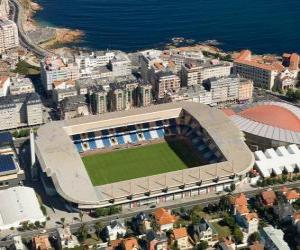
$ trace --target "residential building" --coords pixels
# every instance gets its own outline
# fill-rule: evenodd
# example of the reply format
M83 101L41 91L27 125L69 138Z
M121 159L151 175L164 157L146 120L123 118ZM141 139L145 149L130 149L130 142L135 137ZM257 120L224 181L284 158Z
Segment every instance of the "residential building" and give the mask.
M64 81L75 80L79 79L80 75L79 72L79 68L77 64L73 62L69 62L68 60L61 57L55 57L57 56L53 57L48 57L41 61L41 77L43 86L46 91L51 91L53 88L53 82L57 81L59 82Z
M137 250L141 249L136 238L132 237L127 238L123 239L121 245L123 250Z
M12 135L8 132L2 132L4 133L0 133L0 190L2 189L6 189L6 188L18 186L25 179L25 175L24 172L20 167L20 166L14 145Z
M295 227L296 227L298 235L299 233L300 235L300 211L296 211L293 215L292 218L292 222Z
M48 235L39 235L32 238L32 246L34 250L51 250L55 248L52 248L51 244L48 238Z
M88 106L86 101L86 97L82 95L77 95L79 96L73 96L64 98L61 102L60 104L61 118L65 120L71 119L77 117L89 115L89 113Z
M181 73L182 85L185 86L189 86L198 84L202 84L203 82L204 81L210 78L217 78L226 77L232 74L232 64L228 62L223 62L216 59L211 60L211 61L203 63L204 62L195 61L193 60L189 61L182 66Z
M172 230L172 235L173 239L176 243L176 246L179 248L177 249L184 250L191 249L193 247L189 240L189 236L187 232L187 228L185 227L181 227L183 228L177 228Z
M16 24L12 21L8 19L2 18L0 16L0 54L6 51L11 49L16 48L19 46L18 29Z
M161 232L157 233L152 230L146 233L147 247L148 250L168 250L168 239L165 232Z
M11 96L0 97L0 115L2 118L0 122L0 130L17 128L19 127L39 125L43 123L42 105L40 97L37 93L32 93L28 94L23 94L19 95Z
M73 248L80 246L80 244L76 236L72 234L71 230L69 226L65 226L62 228L57 228L58 235L59 239L59 244L62 250L63 249L68 248L68 249Z
M56 105L58 105L60 102L66 98L71 97L77 96L78 92L76 88L74 87L69 87L71 88L61 89L54 89L53 92L53 100Z
M113 58L109 60L108 67L112 72L113 77L118 77L127 76L131 75L132 65L131 67L131 62L126 53L120 52L116 54L115 54Z
M6 96L8 93L9 88L10 84L10 77L8 76L0 76L0 97Z
M277 200L277 198L275 192L272 190L266 190L261 193L262 200L264 205L269 206L273 206Z
M252 99L253 93L253 81L248 79L240 78L240 80L238 90L238 101L241 102L247 101Z
M0 202L0 217L5 219L0 221L0 230L6 230L12 227L17 228L21 226L23 222L32 223L38 221L41 223L47 220L46 219L41 210L40 205L36 196L35 192L32 188L22 186L18 186L10 188L4 190L0 190L0 197L2 201L5 200L5 202Z
M288 203L291 204L293 203L300 198L300 195L297 190L293 189L290 189L286 187L283 187L281 190L281 191L285 197Z
M155 74L154 78L152 82L156 98L159 99L164 98L167 94L168 93L176 93L179 91L180 87L180 78L175 74L170 71L161 71L156 74Z
M209 246L214 246L218 241L218 232L210 222L204 219L200 219L199 223L194 224L193 227L194 239L196 242L207 241Z
M230 203L232 207L233 213L235 215L239 214L242 215L247 214L249 213L248 204L247 198L244 193L241 193L235 196L230 196Z
M126 233L126 229L125 224L123 220L118 219L110 222L110 224L105 227L105 235L110 241L115 240L119 238L120 238L124 237Z
M176 217L172 215L171 214L170 212L163 208L157 208L155 212L155 218L156 222L159 227L160 231L167 231L173 229L174 222L176 221Z
M234 72L242 77L253 80L255 86L265 88L270 90L275 86L276 82L276 78L278 74L284 71L285 67L278 60L271 58L257 57L253 57L251 51L247 50L243 50L234 61Z
M138 234L142 234L152 229L151 227L151 223L150 219L148 215L142 212L138 214L137 214L133 220L132 222L132 226L134 230L135 231L140 233Z
M264 227L261 231L261 235L263 243L264 243L265 249L274 250L290 250L290 248L286 242L284 240L284 235L283 231L279 229L275 229L274 227L270 226L266 227Z
M11 83L9 86L9 94L12 95L17 95L29 93L34 93L35 91L34 85L33 84L30 78L24 78L16 77L12 77L11 79Z
M12 250L29 250L27 246L23 243L22 237L19 234L18 236L14 236L13 239L13 246L8 249Z
M143 107L150 106L152 103L152 85L150 84L144 83L146 84L139 84L138 88L137 89L137 104L139 107Z
M259 218L257 214L257 213L254 212L252 213L245 214L239 217L239 222L242 227L243 228L245 233L247 233L248 236L258 231L259 222Z
M91 109L93 114L102 114L107 112L108 110L108 93L101 85L99 86L95 86L91 89L90 94L90 99Z

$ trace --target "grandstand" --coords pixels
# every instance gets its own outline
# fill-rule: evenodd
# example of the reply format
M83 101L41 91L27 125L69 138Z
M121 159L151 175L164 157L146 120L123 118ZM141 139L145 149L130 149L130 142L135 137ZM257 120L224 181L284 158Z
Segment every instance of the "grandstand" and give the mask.
M37 132L36 145L36 154L42 170L52 181L57 191L64 199L75 204L84 209L108 206L112 204L121 204L126 207L130 207L176 199L222 190L233 182L240 180L239 176L243 176L253 165L254 161L253 156L244 142L244 136L222 112L197 103L183 103L163 104L145 108L105 114L100 116L82 117L67 121L52 122L41 127ZM127 166L120 161L119 171L123 173L128 173L125 180L113 182L119 178L108 178L112 181L94 187L87 172L81 156L94 155L98 157L107 152L117 152L146 145L153 145L158 142L168 141L169 138L175 139L180 138L186 140L192 146L197 157L201 158L199 165L191 167L168 170L161 169L160 172L148 176L142 175L132 177L126 170ZM105 167L97 164L98 168Z

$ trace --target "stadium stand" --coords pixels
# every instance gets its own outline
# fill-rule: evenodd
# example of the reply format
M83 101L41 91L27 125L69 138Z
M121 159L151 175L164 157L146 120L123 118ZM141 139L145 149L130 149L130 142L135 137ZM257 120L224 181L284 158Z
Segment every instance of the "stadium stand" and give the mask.
M205 135L201 126L190 117L183 119L176 119L174 118L166 120L161 120L153 122L148 122L140 124L131 125L124 127L120 127L108 130L106 129L94 132L90 132L87 134L81 134L73 135L72 138L74 144L78 152L81 153L97 149L110 148L116 146L122 146L128 144L135 144L164 138L166 136L180 135L188 138L203 157L210 163L215 163L221 160L221 156L213 142L209 140L208 135Z

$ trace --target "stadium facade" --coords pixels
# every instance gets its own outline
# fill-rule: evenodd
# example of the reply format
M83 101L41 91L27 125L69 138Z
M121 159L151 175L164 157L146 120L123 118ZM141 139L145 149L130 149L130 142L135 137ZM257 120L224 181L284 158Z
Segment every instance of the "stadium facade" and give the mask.
M67 201L82 209L90 209L114 205L122 205L124 208L156 203L204 194L210 192L218 192L234 183L238 183L254 165L254 156L245 143L243 134L223 112L198 103L186 102L174 103L157 105L149 107L104 114L100 116L87 116L65 121L52 122L39 128L35 141L35 149L41 172L50 179L58 194ZM139 143L155 140L161 140L170 135L174 136L179 135L189 139L197 151L207 160L204 165L166 173L106 184L94 187L86 170L80 154L86 152L105 149L116 149L121 148L125 145L139 145ZM127 171L121 167L119 171Z

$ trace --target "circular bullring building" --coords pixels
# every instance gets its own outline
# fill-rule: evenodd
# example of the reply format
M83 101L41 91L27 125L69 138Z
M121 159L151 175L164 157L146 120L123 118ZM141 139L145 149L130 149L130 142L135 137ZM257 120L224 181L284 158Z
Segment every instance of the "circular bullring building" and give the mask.
M300 144L300 110L298 107L282 102L261 102L236 112L232 110L223 110L239 128L245 133L247 144L250 145L253 150L262 149L273 147L284 146L290 144Z

